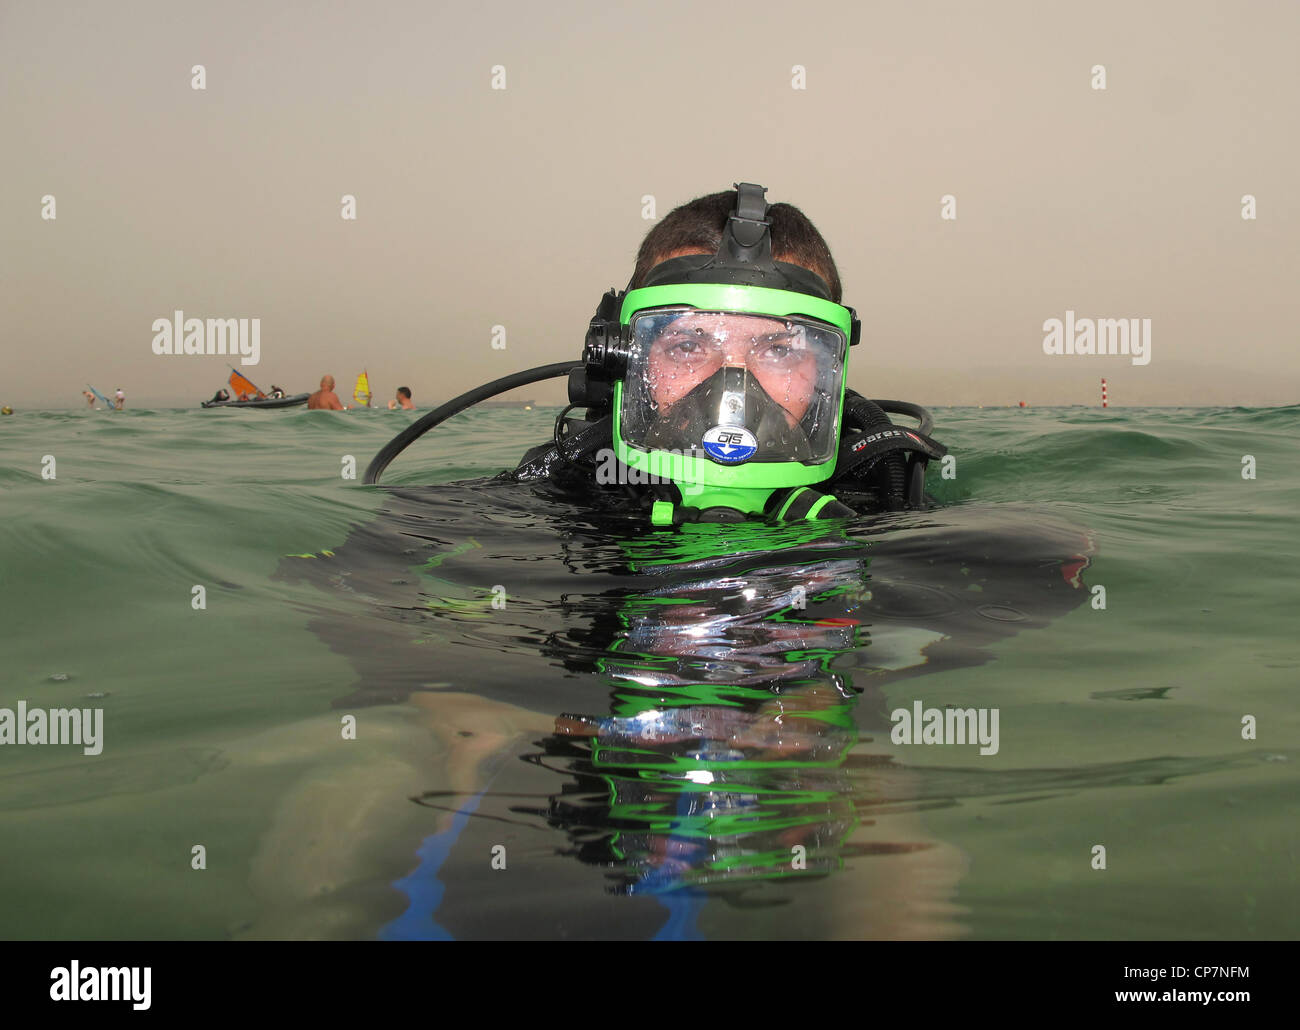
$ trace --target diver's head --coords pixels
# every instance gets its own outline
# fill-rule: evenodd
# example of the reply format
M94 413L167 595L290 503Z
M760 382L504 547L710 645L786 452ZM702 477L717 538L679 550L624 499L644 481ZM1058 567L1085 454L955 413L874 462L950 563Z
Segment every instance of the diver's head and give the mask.
M739 187L697 198L673 210L651 228L639 248L634 271L628 286L629 291L647 285L652 273L669 260L691 256L713 257L719 252L730 221L736 213ZM776 261L816 273L829 300L840 303L842 289L836 265L825 239L802 211L788 202L767 205L765 217L770 227L771 254Z
M676 484L683 505L696 510L719 509L747 515L761 514L777 491L824 481L832 474L839 440L847 351L859 333L854 310L840 305L840 279L825 241L802 212L788 204L766 205L763 187L740 183L735 191L702 197L669 213L643 240L627 291L607 294L591 325L585 357L589 373L613 383L614 447L620 461Z

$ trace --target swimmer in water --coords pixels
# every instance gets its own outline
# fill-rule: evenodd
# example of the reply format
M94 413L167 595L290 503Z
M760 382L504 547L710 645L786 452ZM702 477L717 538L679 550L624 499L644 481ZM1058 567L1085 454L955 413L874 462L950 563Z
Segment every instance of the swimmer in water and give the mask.
M307 406L309 410L345 410L343 405L334 391L335 381L331 375L324 375L320 382L320 389L309 397Z
M411 392L408 387L402 386L397 389L395 399L388 401L388 409L393 410L399 408L406 410L414 410L415 406L411 399Z

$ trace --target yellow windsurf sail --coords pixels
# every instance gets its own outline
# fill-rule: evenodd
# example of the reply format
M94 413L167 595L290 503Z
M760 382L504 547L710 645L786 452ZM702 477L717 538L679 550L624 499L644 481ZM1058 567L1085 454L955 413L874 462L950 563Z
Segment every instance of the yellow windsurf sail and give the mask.
M236 399L247 399L251 397L265 398L266 394L252 382L237 371L233 370L228 382L233 394Z
M371 399L371 390L367 372L363 371L358 377L355 385L353 397L358 404L369 407Z

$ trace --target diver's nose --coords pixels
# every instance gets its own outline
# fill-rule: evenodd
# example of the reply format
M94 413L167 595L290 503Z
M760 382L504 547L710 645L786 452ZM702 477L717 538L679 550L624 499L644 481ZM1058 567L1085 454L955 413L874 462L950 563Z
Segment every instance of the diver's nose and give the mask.
M747 367L748 347L736 347L733 345L728 345L724 352L723 361L722 363L724 367L743 368Z

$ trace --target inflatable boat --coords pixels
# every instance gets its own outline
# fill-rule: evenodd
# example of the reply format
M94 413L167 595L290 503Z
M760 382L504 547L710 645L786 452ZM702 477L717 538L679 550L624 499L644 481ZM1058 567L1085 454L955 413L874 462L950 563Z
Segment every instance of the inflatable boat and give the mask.
M277 398L270 396L245 400L230 399L221 401L213 400L201 402L201 408L223 408L227 407L242 408L257 408L264 409L293 407L306 404L310 396L309 392Z

